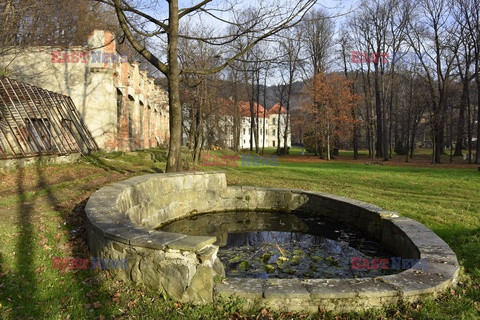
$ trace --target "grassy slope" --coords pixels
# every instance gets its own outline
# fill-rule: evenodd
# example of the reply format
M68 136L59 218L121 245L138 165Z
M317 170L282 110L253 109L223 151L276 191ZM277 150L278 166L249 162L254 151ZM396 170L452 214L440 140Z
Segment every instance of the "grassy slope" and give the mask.
M238 307L239 301L221 301L219 312L211 306L195 307L176 303L151 292L145 292L110 279L108 271L84 270L60 272L51 268L51 256L90 258L83 239L83 205L90 194L105 184L140 174L158 172L164 167L164 152L156 152L158 162L151 161L148 152L122 156L116 154L93 156L77 164L27 168L1 175L0 196L0 307L0 318L109 318L148 318L171 319L226 318ZM418 220L427 225L447 242L457 254L465 273L458 288L436 300L410 306L398 306L361 315L345 315L344 319L358 318L369 319L376 316L398 319L447 319L473 319L480 316L480 243L480 174L474 169L444 169L370 165L333 161L329 162L299 163L287 157L280 160L280 165L276 167L225 167L229 184L255 185L305 189L327 192L369 202ZM254 316L260 310L252 310L241 315ZM328 318L332 316L323 314L311 317ZM264 311L266 319L270 315Z

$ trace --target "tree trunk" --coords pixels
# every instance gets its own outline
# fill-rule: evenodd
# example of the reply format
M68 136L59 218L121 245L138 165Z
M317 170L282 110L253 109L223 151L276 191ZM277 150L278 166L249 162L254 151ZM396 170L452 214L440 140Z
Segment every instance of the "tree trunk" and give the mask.
M456 156L462 156L463 144L464 137L465 133L464 131L465 125L465 111L466 107L465 94L465 87L464 87L461 98L460 108L458 121L457 124L457 133L455 151L453 155Z
M414 124L412 128L410 143L410 160L411 158L412 160L415 147L415 138L416 134L417 126Z
M479 142L480 136L480 65L479 67L480 62L479 61L480 57L476 56L476 74L477 94L477 131L476 152L475 164L480 164L480 140Z
M200 100L198 104L196 121L197 121L195 136L194 159L194 164L197 165L200 158L200 154L203 143L203 104L206 99L206 96L207 92L202 92L200 95ZM201 85L202 89L206 89L205 86L205 81L202 81Z
M169 66L167 76L168 80L169 98L169 113L170 117L169 121L170 129L170 143L166 168L166 172L181 172L182 170L181 148L182 130L182 119L180 95L179 91L180 73L178 59L178 34L179 28L178 5L178 0L169 0L169 26L168 41L169 45L168 56L168 62Z
M467 142L468 158L468 162L471 163L472 153L472 135L473 137L472 130L472 116L471 107L468 103L467 108L467 116L468 120L467 125ZM477 144L478 146L478 142L477 140ZM478 155L478 150L477 153Z
M392 137L393 131L393 102L394 96L393 92L389 93L391 94L389 105L389 115L388 119L389 125L388 143L389 151L389 157L391 158L393 155L393 141Z
M441 162L442 145L443 141L442 137L443 133L443 129L439 123L435 123L434 138L434 163L440 164Z
M386 108L382 101L383 108L382 113L382 123L383 121L382 130L383 128L382 135L382 147L383 161L388 161L388 140L387 127Z
M260 89L259 85L260 77L260 71L258 68L256 78L257 85L256 83L256 104L257 102L256 111L256 127L255 144L255 148L257 155L259 152L259 111L260 103L259 105L260 95Z
M356 121L353 125L353 139L352 144L353 142L353 148L354 154L353 156L355 160L358 159L358 134L357 125ZM355 121L356 120L356 116L355 109L353 106L351 110L352 114L352 117Z
M286 111L287 109L286 118L285 128L284 137L284 154L287 154L287 145L288 137L289 119L289 104L287 101L287 106Z
M330 125L328 120L326 121L327 129L326 133L327 141L327 160L329 160L331 159L330 150ZM328 116L328 110L327 112L327 118Z
M265 72L264 84L263 93L263 105L264 109L263 118L263 128L262 155L264 154L265 141L266 137L266 90L267 86L266 81L267 83L268 65L267 68Z
M375 100L376 124L376 138L375 151L376 157L383 157L383 141L384 143L383 134L384 132L382 124L383 124L384 120L382 109L382 100L380 94L378 63L376 63L375 66L374 80Z
M254 72L252 71L251 87L250 108L251 121L250 126L250 151L253 151L253 145L255 140L254 136L256 136L255 123L255 119L254 96L255 92L254 81Z
M277 122L277 148L276 153L279 154L280 154L280 143L281 135L280 131L281 127L281 120L280 122L281 116L281 104L279 104L279 108Z

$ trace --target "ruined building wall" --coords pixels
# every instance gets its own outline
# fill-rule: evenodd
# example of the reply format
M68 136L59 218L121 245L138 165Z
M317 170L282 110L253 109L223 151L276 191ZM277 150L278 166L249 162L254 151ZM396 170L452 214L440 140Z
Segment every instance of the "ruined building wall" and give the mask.
M154 84L154 79L148 77L146 71L139 71L139 63L128 63L116 53L116 45L113 34L107 31L95 30L88 39L88 46L79 46L66 48L52 47L31 47L24 49L11 49L7 55L0 56L0 67L10 77L48 90L70 96L74 102L86 125L100 148L109 151L119 150L123 151L153 147L168 142L169 121L167 92Z

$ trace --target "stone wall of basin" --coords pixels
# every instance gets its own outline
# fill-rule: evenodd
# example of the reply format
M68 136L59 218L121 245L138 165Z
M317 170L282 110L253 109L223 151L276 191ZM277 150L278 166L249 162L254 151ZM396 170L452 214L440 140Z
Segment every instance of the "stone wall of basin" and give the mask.
M425 296L434 296L456 282L459 268L456 256L446 243L421 223L369 204L327 194L299 190L235 186L227 186L225 173L188 172L184 173L147 175L133 178L105 187L93 194L85 207L89 222L88 239L92 256L108 259L127 259L127 268L109 270L114 276L169 295L177 300L201 303L211 302L217 294L235 295L245 299L248 305L268 306L280 310L297 311L301 310L316 311L320 307L326 310L344 311L355 310L420 299ZM253 211L277 211L286 212L299 211L318 214L359 227L399 257L413 259L428 259L428 269L409 269L394 275L360 279L243 279L227 278L220 282L213 281L224 277L223 265L217 257L218 247L214 245L215 237L195 236L157 231L162 224L178 219L201 213L228 211L232 210Z

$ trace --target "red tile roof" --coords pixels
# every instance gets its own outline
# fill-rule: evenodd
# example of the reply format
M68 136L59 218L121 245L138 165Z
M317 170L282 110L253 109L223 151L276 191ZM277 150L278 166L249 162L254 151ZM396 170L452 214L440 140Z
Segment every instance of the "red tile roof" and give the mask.
M239 104L240 112L242 116L249 117L251 116L250 106L250 102L244 101L240 101ZM265 112L265 108L261 105L254 102L253 105L254 111L254 115L256 111L257 112L259 117L263 117L263 115ZM265 114L268 115L268 114L269 113Z
M272 114L278 114L279 112L279 107L280 109L280 113L282 114L286 114L287 112L285 108L278 103L276 103L272 108L268 110L267 115L270 116Z

